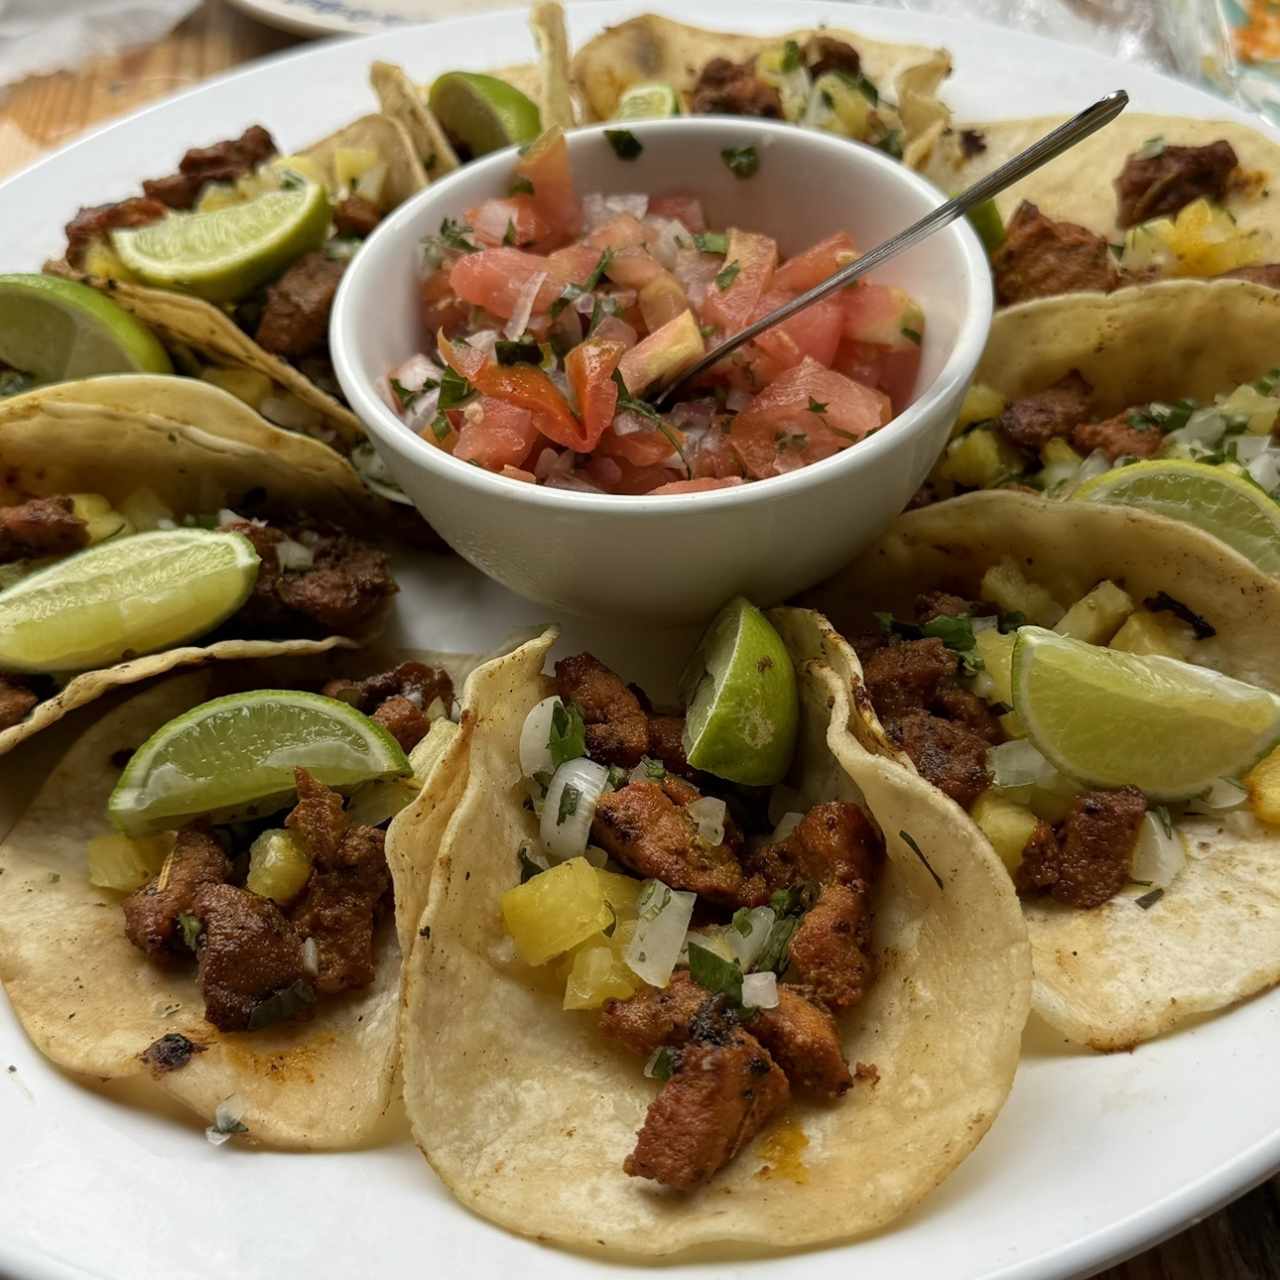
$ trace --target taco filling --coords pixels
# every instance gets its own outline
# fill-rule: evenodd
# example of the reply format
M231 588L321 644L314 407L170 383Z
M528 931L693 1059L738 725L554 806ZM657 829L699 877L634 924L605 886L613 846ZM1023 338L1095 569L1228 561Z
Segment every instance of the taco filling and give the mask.
M246 494L241 513L227 508L200 514L174 512L153 491L144 487L115 505L99 493L53 494L0 506L0 633L0 732L21 723L48 693L56 675L89 670L196 639L310 639L331 636L360 637L376 627L396 590L385 553L330 523L272 507L270 520L253 516L254 493ZM148 610L132 609L128 602L145 590Z
M645 1060L644 1075L661 1081L624 1172L684 1191L703 1186L786 1108L792 1091L828 1101L839 1099L854 1083L834 1019L863 998L875 975L871 938L874 899L884 860L884 839L858 805L832 800L769 823L760 789L742 789L688 767L681 744L684 716L655 714L641 694L587 653L556 665L556 694L531 709L521 737L521 764L541 826L541 847L519 850L522 884L502 896L503 917L520 955L528 964L560 963L566 1010L599 1009L598 1028L603 1037Z
M677 494L735 486L791 471L841 452L887 424L912 398L926 322L919 304L895 286L861 283L767 331L698 380L674 405L659 412L643 399L688 368L713 344L834 273L858 253L848 233L838 233L782 261L774 239L742 228L710 229L696 194L578 195L573 186L565 137L557 129L544 135L515 165L510 195L485 202L446 222L424 247L428 272L420 285L427 349L390 371L380 393L411 430L455 457L522 482L614 494ZM761 162L754 146L724 151L722 161L748 178ZM631 132L619 130L614 146L640 145Z

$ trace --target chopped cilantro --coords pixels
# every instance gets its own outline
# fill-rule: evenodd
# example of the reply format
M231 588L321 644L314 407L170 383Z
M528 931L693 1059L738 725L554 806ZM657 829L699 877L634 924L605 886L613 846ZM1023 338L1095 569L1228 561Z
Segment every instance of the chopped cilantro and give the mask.
M808 400L808 411L819 416L826 413L829 407L829 403L818 402L814 397L810 396Z
M248 1021L248 1030L255 1030L292 1018L316 1002L316 993L311 983L304 979L298 979L289 986L272 994L256 1004L250 1013Z
M548 746L553 769L558 768L566 762L586 755L584 716L576 703L560 701L554 706L548 740Z
M535 194L534 184L526 177L522 175L517 175L512 181L510 185L509 191L511 195L527 194L531 195Z
M517 235L515 226L513 220L509 218L507 224L503 237L502 244L505 246L514 246L517 242Z
M537 861L532 855L528 846L522 844L518 850L517 855L519 870L519 881L522 885L549 868Z
M795 40L787 40L784 45L783 56L781 62L781 71L790 72L799 69L802 64L802 56L800 47Z
M941 891L945 888L941 878L931 865L916 840L905 830L900 830L898 834L919 859L935 882Z
M433 434L437 440L442 442L447 439L452 429L452 425L447 417L443 412L439 412L430 424Z
M1137 906L1144 910L1148 910L1153 906L1164 896L1165 890L1162 888L1155 888L1135 900Z
M941 639L946 647L959 656L963 674L974 674L983 669L983 663L977 652L971 617L964 615L942 615L922 624L900 622L889 613L876 612L874 616L885 634L908 640L936 637Z
M622 129L605 129L605 135L619 160L630 161L636 159L643 151L643 146L630 130Z
M723 148L721 154L722 159L731 172L740 179L749 179L758 172L760 161L758 152L753 145Z
M676 1063L676 1055L675 1050L668 1046L662 1046L655 1050L646 1065L646 1075L664 1082L669 1080L674 1071Z
M664 764L659 760L647 756L643 756L638 766L646 777L653 780L660 781L666 777L667 771Z
M618 387L619 393L616 408L617 412L627 411L636 413L652 422L655 428L664 435L680 458L686 470L686 478L692 479L692 469L684 452L680 436L661 416L653 407L642 400L633 398L627 388L620 369L614 369L613 380Z
M737 961L727 960L705 947L691 941L688 946L689 970L695 982L712 993L726 995L734 1004L741 1005L743 972Z
M800 917L795 914L780 914L773 925L763 946L757 955L752 967L754 972L771 971L779 975L784 972L789 961L789 945L792 937L800 923ZM774 894L775 899L780 895Z
M495 344L495 354L500 365L512 365L524 363L541 366L543 355L540 344L535 340L527 338L517 340L498 339Z
M463 405L477 394L473 385L464 377L448 366L442 376L440 383L439 407L442 412Z
M396 397L401 409L406 409L419 392L407 388L397 379L393 377L389 379L391 388Z
M693 245L701 252L723 255L727 252L728 242L728 234L721 232L706 232L693 234Z
M563 787L560 797L557 815L557 825L562 825L568 818L577 812L579 802L581 798L581 793L579 788L570 783L566 783Z
M199 918L191 914L183 912L178 915L177 920L181 931L184 944L190 949L194 951L203 928L203 923Z
M470 225L445 217L440 225L439 238L448 247L465 253L476 252L479 248L468 238L472 230Z
M873 145L895 159L901 159L904 153L903 149L902 134L900 130L895 129L890 131Z
M920 345L922 341L922 336L920 331L904 326L901 329L901 334L916 345Z
M1202 616L1196 613L1188 606L1162 590L1143 600L1144 606L1152 612L1170 612L1191 626L1198 640L1210 639L1217 634L1216 628Z
M553 319L558 317L569 304L597 287L600 283L613 257L613 250L605 248L591 273L580 284L571 282L565 286L560 296L551 304L550 314Z
M1001 634L1008 634L1015 631L1026 623L1026 615L1019 611L1012 611L1000 615L998 619L998 629Z
M729 288L738 275L741 269L739 261L735 261L726 265L714 278L717 288L723 291Z
M610 765L607 772L607 780L606 785L611 790L617 790L626 785L628 775L626 770L620 766L616 765Z
M848 86L860 92L873 106L879 104L879 95L878 90L873 82L863 74L837 70L835 74Z

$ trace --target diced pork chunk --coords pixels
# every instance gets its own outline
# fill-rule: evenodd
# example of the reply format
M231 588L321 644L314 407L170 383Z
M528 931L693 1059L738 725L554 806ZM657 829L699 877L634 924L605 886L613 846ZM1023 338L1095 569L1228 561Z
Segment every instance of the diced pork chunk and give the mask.
M819 34L812 37L805 43L804 58L813 79L829 72L841 72L856 78L861 70L860 56L855 48L846 42L826 35Z
M1073 429L1070 442L1077 451L1087 456L1096 449L1102 450L1111 461L1127 456L1142 458L1152 457L1158 452L1163 442L1162 432L1153 425L1135 425L1126 411L1101 422L1084 423Z
M753 62L738 64L718 56L712 59L702 68L693 90L690 108L693 114L726 114L780 119L783 115L781 98L777 89L756 76Z
M601 1010L598 1026L606 1037L638 1055L646 1057L661 1046L682 1044L688 1039L692 1022L711 995L685 970L676 970L665 989L646 987L630 998L606 1000Z
M1035 205L1023 200L1007 227L1004 241L991 257L998 303L1005 306L1039 297L1084 291L1110 292L1122 283L1122 274L1106 240L1078 224L1056 221L1043 215Z
M1238 165L1238 158L1232 146L1223 139L1206 145L1193 147L1165 145L1151 154L1134 153L1127 157L1123 169L1115 181L1118 226L1127 228L1157 217L1171 217L1196 199L1202 198L1220 204L1226 195L1229 178Z
M835 884L824 887L817 902L805 915L790 942L790 963L799 976L799 985L805 993L833 1008L844 1008L855 1004L862 998L874 975L874 963L870 948L872 917L869 888L860 881L851 885Z
M267 297L256 334L256 341L266 350L293 359L298 359L327 349L329 320L332 304L346 264L314 250L295 261L267 291Z
M884 846L882 837L860 808L852 803L833 801L812 806L784 840L765 845L752 857L749 866L760 868L770 890L776 890L808 882L821 885L859 881L874 885L883 866Z
M197 826L189 826L178 832L172 852L158 875L141 888L128 895L122 902L126 937L153 960L170 962L188 955L178 917L183 914L195 914L193 903L199 891L206 886L223 884L230 874L231 866L222 846L209 831Z
M1015 446L1030 451L1037 451L1053 438L1068 436L1074 428L1088 421L1090 413L1089 401L1092 388L1077 370L1072 370L1055 384L1044 391L1017 399L1007 406L997 423L998 429Z
M158 200L142 197L135 197L118 202L81 208L71 222L66 225L67 247L66 258L73 267L83 266L85 250L92 241L106 236L112 230L143 226L163 218L168 211L167 206Z
M339 235L362 239L370 235L377 226L381 218L381 214L376 204L364 197L352 194L334 206L334 221Z
M954 676L958 668L958 657L937 637L887 644L872 654L866 662L864 676L868 693L880 719L887 722L932 705L944 681Z
M751 1033L763 1044L793 1087L830 1098L840 1097L851 1085L852 1080L834 1019L827 1010L809 1000L788 984L780 984L778 988L779 1003L774 1009L759 1009L748 1025Z
M22 722L40 701L38 695L17 677L0 674L0 731L10 728Z
M591 655L586 653L558 661L555 669L556 691L563 700L576 703L584 717L588 755L596 762L630 768L637 764L648 749L649 739L648 717L638 698L615 673Z
M87 523L75 514L72 499L67 495L31 499L16 505L0 507L0 564L32 558L65 555L85 547L88 542Z
M889 732L913 762L921 775L967 810L989 784L990 776L986 761L988 742L965 728L927 712L916 712L889 723Z

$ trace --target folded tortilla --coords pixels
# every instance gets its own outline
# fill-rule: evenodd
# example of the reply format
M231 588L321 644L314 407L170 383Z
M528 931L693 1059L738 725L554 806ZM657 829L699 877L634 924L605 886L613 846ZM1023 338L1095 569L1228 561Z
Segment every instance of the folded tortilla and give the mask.
M503 891L518 883L517 847L536 835L537 821L525 805L516 747L527 712L551 690L542 671L554 630L475 671L464 699L464 731L470 721L469 774L427 876L426 904L407 960L402 1024L406 1105L416 1140L436 1172L465 1206L512 1231L571 1248L633 1258L665 1258L703 1246L738 1246L761 1252L850 1238L881 1228L920 1201L971 1151L997 1115L1012 1083L1029 997L1029 955L1019 908L1001 864L971 825L957 828L947 803L917 777L857 745L862 726L848 699L856 658L823 620L809 612L782 610L773 615L801 669L802 729L791 783L804 806L836 798L861 802L883 828L889 853L874 933L881 971L867 998L841 1020L845 1052L872 1070L838 1106L792 1104L780 1131L766 1132L703 1190L676 1196L624 1175L621 1164L655 1090L635 1061L599 1037L593 1014L564 1013L554 975L519 964L498 908Z
M1104 579L1111 579L1139 601L1164 591L1207 621L1217 633L1196 643L1197 663L1280 693L1280 584L1207 533L1139 510L1048 500L1007 491L973 493L906 514L848 568L806 596L805 602L823 610L846 635L874 628L873 610L909 616L915 595L940 588L976 599L983 572L1013 555L1022 574L1048 589L1066 606ZM1187 852L1188 866L1147 910L1135 904L1141 890L1123 894L1092 910L1074 909L1037 897L1023 900L1035 968L1033 1009L1069 1040L1100 1050L1126 1050L1193 1018L1225 1007L1280 982L1280 832L1242 811L1215 818L1188 815L1175 824ZM915 767L887 734L874 713L854 658L855 701L862 719L861 743L913 773ZM940 795L955 831L976 831L966 812Z

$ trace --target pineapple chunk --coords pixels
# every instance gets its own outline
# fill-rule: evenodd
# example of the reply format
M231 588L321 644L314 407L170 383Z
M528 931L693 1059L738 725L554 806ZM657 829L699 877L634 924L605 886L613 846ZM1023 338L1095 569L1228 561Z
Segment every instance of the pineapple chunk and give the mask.
M120 504L120 510L134 530L141 532L172 526L175 522L175 513L159 497L152 489L143 487L129 494Z
M939 476L965 487L978 489L995 487L1025 470L1025 462L1021 454L1013 447L993 428L978 427L951 441L937 469Z
M1045 466L1058 465L1072 465L1077 466L1085 460L1068 442L1060 437L1053 437L1040 448L1040 454L1042 462Z
M372 148L340 147L334 151L333 164L335 185L340 192L352 189L364 173L375 167L379 161L378 155Z
M243 194L235 185L228 183L211 183L205 186L198 199L195 208L196 212L209 212L219 210L245 202Z
M172 837L164 835L136 838L116 834L97 836L88 842L88 868L89 882L95 886L123 892L130 892L142 886L159 873L172 846Z
M137 277L127 268L106 240L94 240L87 246L83 260L83 269L87 275L125 282L135 281Z
M1006 399L1002 394L991 387L975 383L968 388L953 429L953 435L957 435L972 425L998 418L1003 413L1007 403Z
M1263 394L1250 384L1244 384L1235 389L1218 407L1224 414L1246 418L1248 434L1269 435L1275 426L1280 412L1280 399Z
M74 514L86 522L88 545L95 545L112 537L132 531L128 519L118 511L114 509L106 498L97 494L71 494Z
M286 171L295 173L307 180L318 185L328 186L323 171L315 159L304 155L296 154L279 158L271 162L271 167L278 174ZM256 175L248 175L238 181L243 185L256 180L257 188L250 194L260 194L262 184Z
M1248 793L1249 806L1256 818L1270 825L1280 825L1280 746L1257 764L1243 780Z
M624 999L634 994L640 984L623 959L625 948L635 931L635 921L616 928L611 938L598 932L574 949L568 969L562 1008L568 1009L592 1009L600 1007L608 998Z
M273 382L266 375L252 369L206 366L200 373L201 379L226 391L252 408L257 409L266 398L272 394Z
M633 877L596 869L596 874L604 898L619 921L633 921L638 918L638 899L643 885L642 881Z
M982 694L987 700L1012 706L1011 671L1012 652L1015 638L1014 634L1002 634L994 627L974 632L976 650L983 664L983 672L989 679L990 691Z
M1142 655L1160 655L1188 661L1196 643L1194 629L1187 623L1168 613L1155 613L1142 608L1133 612L1112 638L1109 647Z
M1175 273L1182 276L1212 277L1262 260L1264 245L1258 233L1240 230L1234 218L1224 209L1202 198L1192 202L1179 211L1174 221L1169 243L1176 258Z
M1015 711L1010 711L998 717L999 724L1007 739L1019 739L1027 737L1025 725Z
M872 105L867 97L851 82L837 73L829 72L822 75L815 81L810 99L810 112L826 107L826 112L817 117L813 123L827 131L855 140L868 140L873 132Z
M979 795L972 808L971 816L1002 860L1011 875L1016 871L1021 861L1024 848L1034 832L1038 821L1036 815L1023 805L1007 798L994 790L990 789Z
M581 856L558 865L505 892L501 904L504 921L522 959L530 965L541 965L607 928L615 919L595 869Z
M1103 645L1114 636L1123 623L1135 610L1135 602L1127 593L1110 580L1104 580L1073 605L1054 628L1059 634L1096 645Z
M384 190L389 171L388 165L380 163L363 172L355 184L354 193L381 209L384 203Z
M254 840L250 848L250 862L246 885L249 890L282 904L289 902L302 890L311 874L311 862L290 831L283 829L266 830Z
M1012 560L1007 559L985 571L980 586L980 598L994 604L1004 613L1020 613L1029 622L1039 626L1052 627L1062 618L1064 611L1045 588L1028 580Z

